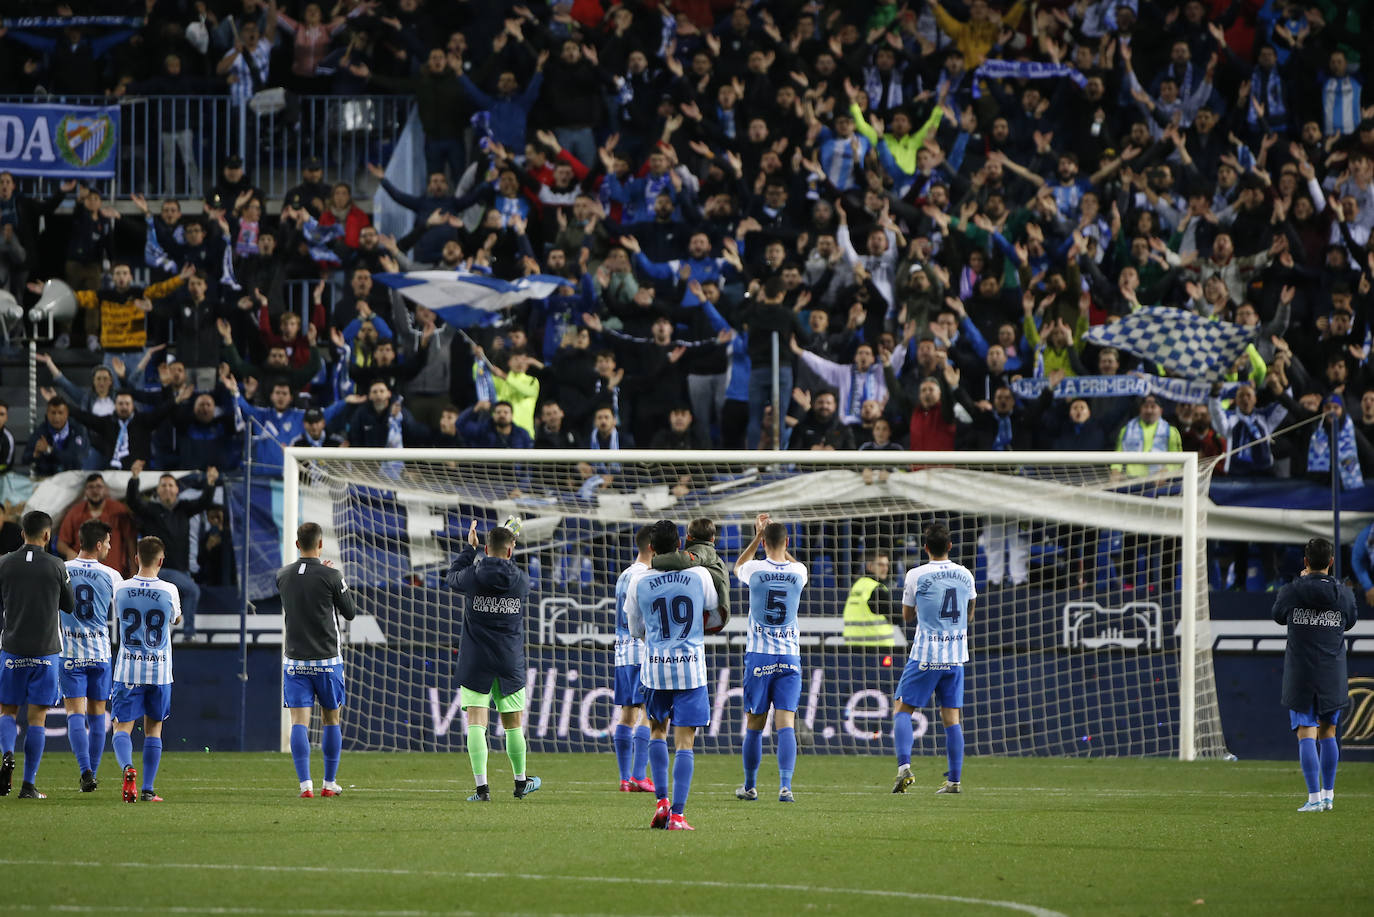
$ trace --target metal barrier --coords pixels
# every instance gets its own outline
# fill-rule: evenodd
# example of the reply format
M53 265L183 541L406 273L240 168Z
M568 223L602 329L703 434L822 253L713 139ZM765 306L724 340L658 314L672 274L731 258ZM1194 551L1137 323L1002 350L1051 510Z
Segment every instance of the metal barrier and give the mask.
M279 198L301 181L301 165L314 156L324 163L324 182L346 181L354 186L354 198L370 198L371 181L363 190L367 162L385 162L405 125L411 103L410 96L298 96L288 93L281 108L259 114L223 95L143 96L120 98L121 130L118 175L109 191L116 199L137 191L150 198L198 199L219 180L221 165L229 155L241 155L249 179L270 198ZM93 105L111 104L104 97L12 96L0 96L3 102ZM57 183L40 179L23 179L24 190L37 195L51 193Z

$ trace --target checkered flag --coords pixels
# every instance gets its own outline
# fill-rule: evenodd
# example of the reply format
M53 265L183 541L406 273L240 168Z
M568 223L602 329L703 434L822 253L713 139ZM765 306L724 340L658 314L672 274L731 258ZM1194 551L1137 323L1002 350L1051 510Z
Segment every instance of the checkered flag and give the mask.
M1154 362L1172 374L1184 378L1218 382L1255 337L1257 331L1229 322L1211 320L1182 309L1167 307L1141 308L1120 321L1093 327L1087 332L1086 340L1098 346L1113 347Z

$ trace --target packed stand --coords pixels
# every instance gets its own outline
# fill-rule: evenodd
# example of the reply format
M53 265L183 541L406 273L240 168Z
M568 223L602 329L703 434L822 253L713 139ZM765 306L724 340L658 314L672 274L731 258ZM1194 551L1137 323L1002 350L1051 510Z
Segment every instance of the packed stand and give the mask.
M38 221L74 194L78 201L61 271L83 306L70 340L103 354L90 388L65 384L55 363L46 419L13 460L37 472L132 467L234 470L250 430L255 468L279 469L284 445L925 450L1113 450L1228 454L1216 473L1235 478L1287 478L1359 489L1374 472L1374 369L1369 362L1374 245L1374 106L1362 106L1360 12L1336 3L972 3L630 2L479 3L199 4L190 20L179 4L149 1L141 29L43 46L9 31L3 83L18 93L59 84L69 55L84 55L82 93L219 91L247 101L263 89L413 96L424 137L424 185L397 187L379 161L339 182L315 159L282 201L267 200L234 156L207 180L204 215L189 216L178 202L132 199L138 213L121 216L96 188L63 188L47 200L25 195L0 175L1 264L12 292L36 295ZM1055 398L1062 378L1162 373L1153 363L1084 341L1088 329L1157 304L1260 329L1254 343L1203 403L1170 403L1159 396ZM460 328L392 292L375 274L445 267L511 280L538 273L567 279L555 296L519 305L496 326ZM379 234L354 188L373 181L414 218L402 238ZM771 412L774 331L786 408L778 442ZM584 466L575 484L586 497L617 485L603 467ZM1244 582L1246 545L1226 546L1216 556ZM286 287L306 282L313 293L299 311L287 307ZM1280 551L1263 549L1264 581L1280 580ZM212 387L193 384L200 367L216 367ZM1145 476L1152 466L1123 465L1120 478Z

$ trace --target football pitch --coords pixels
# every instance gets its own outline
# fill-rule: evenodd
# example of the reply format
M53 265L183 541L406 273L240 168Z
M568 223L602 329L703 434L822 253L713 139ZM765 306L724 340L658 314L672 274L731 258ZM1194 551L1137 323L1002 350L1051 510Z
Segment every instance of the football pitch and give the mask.
M765 755L758 802L737 802L738 757L700 754L687 813L695 833L651 831L652 795L619 793L612 754L531 755L529 771L544 778L544 788L523 801L512 798L507 761L492 751L492 804L466 803L472 780L465 754L345 754L340 775L344 797L299 800L289 755L168 753L157 782L166 803L122 804L113 755L106 751L99 791L82 796L68 755L46 755L39 781L48 801L0 800L0 864L5 869L0 913L282 915L340 917L427 917L444 914L689 915L744 914L983 915L1368 914L1374 874L1367 859L1369 812L1374 805L1374 764L1343 763L1333 812L1303 815L1294 810L1305 800L1297 762L1181 763L1157 760L968 758L962 796L937 796L944 758L915 758L918 783L905 795L891 795L892 762L880 757L801 755L794 782L797 804L777 804L775 760Z

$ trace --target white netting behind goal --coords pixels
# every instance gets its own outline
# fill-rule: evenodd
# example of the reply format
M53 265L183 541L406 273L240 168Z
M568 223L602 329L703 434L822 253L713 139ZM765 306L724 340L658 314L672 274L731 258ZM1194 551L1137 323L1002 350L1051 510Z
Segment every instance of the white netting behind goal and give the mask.
M514 515L522 521L515 561L529 572L527 734L536 751L611 750L615 579L634 557L633 531L647 521L707 517L717 524L716 547L729 566L749 540L755 515L765 511L789 527L793 551L811 570L800 613L804 677L798 731L815 752L886 753L891 699L911 634L900 625L901 583L906 570L922 562L921 533L929 522L943 521L953 533L953 558L975 572L980 593L972 620L964 716L969 753L1016 755L1180 755L1187 737L1200 757L1224 754L1210 651L1203 535L1191 556L1183 556L1185 474L1182 467L1115 475L1107 462L1053 464L1026 453L1021 464L992 464L962 454L957 464L918 454L809 455L680 453L666 463L628 452L609 465L606 453L396 451L364 459L351 449L299 453L299 515L288 512L286 522L318 521L338 555L361 610L346 653L350 695L344 742L350 749L461 750L465 732L454 673L463 611L441 577L475 517L482 531ZM707 647L714 716L702 739L707 750L737 750L742 739L741 670L747 597L734 585L731 626ZM887 583L869 605L895 622L870 646L846 640L844 608L852 587L866 573ZM1190 606L1201 634L1192 647L1191 692L1183 690L1182 614ZM938 717L929 709L917 720L917 750L937 751ZM1205 496L1211 468L1206 465L1190 481ZM601 474L601 487L585 484L589 473Z

